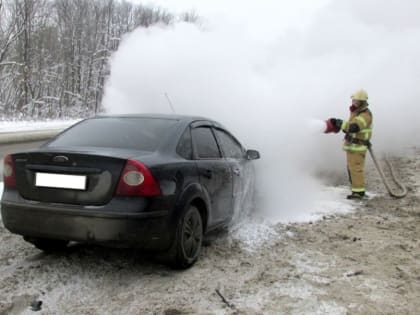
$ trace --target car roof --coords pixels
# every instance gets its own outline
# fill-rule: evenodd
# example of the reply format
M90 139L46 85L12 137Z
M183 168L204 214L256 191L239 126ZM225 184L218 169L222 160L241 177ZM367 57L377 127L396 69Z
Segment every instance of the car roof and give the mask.
M93 118L105 118L109 117L124 118L142 118L163 119L169 119L181 121L186 122L191 122L199 120L213 121L212 119L204 118L206 117L196 116L185 115L169 114L164 114L149 113L145 114L102 114L94 116Z

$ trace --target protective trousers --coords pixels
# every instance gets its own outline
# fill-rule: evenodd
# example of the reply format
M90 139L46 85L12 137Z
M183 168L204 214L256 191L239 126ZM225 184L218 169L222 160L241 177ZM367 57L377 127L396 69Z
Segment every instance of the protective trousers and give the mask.
M347 151L347 165L351 187L352 192L365 192L365 186L364 169L365 163L366 151Z

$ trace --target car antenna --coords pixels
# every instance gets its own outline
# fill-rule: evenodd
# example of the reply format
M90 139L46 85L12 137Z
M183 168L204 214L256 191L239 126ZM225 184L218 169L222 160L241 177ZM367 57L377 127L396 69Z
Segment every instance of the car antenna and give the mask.
M165 91L165 96L171 109L174 114L176 114L175 110L174 109L173 105L167 93Z

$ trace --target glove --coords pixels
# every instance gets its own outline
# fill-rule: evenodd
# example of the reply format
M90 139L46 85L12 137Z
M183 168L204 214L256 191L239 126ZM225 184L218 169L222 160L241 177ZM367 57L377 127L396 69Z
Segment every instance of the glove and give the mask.
M343 120L335 118L330 118L329 120L333 126L335 126L337 131L335 132L338 132L341 128L343 121Z

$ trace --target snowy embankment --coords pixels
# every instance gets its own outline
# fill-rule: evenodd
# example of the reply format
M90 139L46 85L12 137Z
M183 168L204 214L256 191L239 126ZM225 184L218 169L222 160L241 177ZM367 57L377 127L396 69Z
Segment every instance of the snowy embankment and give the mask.
M80 120L51 120L49 121L2 121L0 124L0 133L22 132L25 131L42 131L56 129L64 129L79 121Z
M64 121L49 121L37 122L33 121L17 122L11 122L7 121L1 123L0 128L0 144L13 144L27 142L40 141L48 139L54 136L61 131L66 128L77 122L77 120Z

